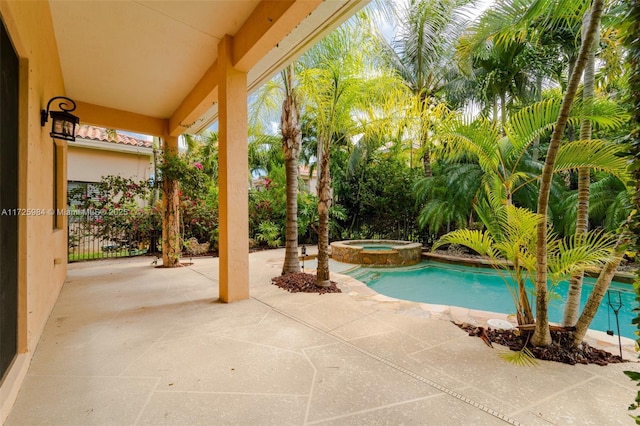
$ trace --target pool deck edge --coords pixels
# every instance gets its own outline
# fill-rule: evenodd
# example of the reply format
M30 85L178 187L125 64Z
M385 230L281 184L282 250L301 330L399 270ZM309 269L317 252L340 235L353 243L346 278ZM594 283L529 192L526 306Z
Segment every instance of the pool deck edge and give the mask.
M347 275L332 272L331 276L348 295L356 300L372 304L379 309L398 313L448 321L458 324L467 324L478 326L487 327L487 321L491 319L498 319L508 321L515 326L517 325L514 315L466 308L454 306L423 303L394 298L379 293L369 287L364 283ZM589 345L604 350L613 354L619 354L618 336L609 336L605 332L589 329L584 339ZM635 340L621 336L622 358L629 361L638 361L638 356Z

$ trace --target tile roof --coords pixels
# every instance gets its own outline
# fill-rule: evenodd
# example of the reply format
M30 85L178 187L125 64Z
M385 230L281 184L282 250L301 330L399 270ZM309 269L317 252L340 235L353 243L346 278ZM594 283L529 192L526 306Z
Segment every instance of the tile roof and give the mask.
M109 134L106 129L88 125L80 125L76 131L76 137L86 139L110 143L121 144L132 146L136 146L148 148L152 148L152 141L149 141L132 137L121 133L116 133L116 138L113 138L113 135Z

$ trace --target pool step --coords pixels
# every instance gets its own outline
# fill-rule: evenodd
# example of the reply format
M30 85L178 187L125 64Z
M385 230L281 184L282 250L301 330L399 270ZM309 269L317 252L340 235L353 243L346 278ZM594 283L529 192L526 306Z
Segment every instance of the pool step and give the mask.
M375 271L364 269L363 270L359 270L354 273L350 274L349 275L357 280L367 283L380 277L380 273Z

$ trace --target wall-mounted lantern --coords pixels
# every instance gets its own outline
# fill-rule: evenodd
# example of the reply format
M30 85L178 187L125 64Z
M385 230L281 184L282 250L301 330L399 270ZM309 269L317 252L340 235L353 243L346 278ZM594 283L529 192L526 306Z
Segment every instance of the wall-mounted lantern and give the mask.
M50 136L53 138L61 139L69 141L75 141L75 131L79 121L78 117L69 112L76 110L76 105L74 101L66 97L57 96L48 101L46 110L41 110L41 126L43 127L48 120L49 114L52 119L52 129ZM50 111L50 107L53 101L58 101L58 107L61 111Z

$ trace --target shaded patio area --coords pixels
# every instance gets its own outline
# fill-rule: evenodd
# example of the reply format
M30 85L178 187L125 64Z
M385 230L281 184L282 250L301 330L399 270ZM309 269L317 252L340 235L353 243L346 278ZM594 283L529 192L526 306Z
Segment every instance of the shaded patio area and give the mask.
M270 278L279 274L285 250L274 250L250 254L250 299L230 304L218 303L218 259L196 258L192 266L174 269L154 269L148 257L70 264L68 277L36 351L17 400L5 424L10 425L167 424L322 425L403 424L481 425L506 424L631 424L626 407L635 399L636 387L621 371L630 369L640 371L638 364L571 366L543 361L536 367L517 367L504 362L479 339L471 338L450 322L437 319L413 302L387 301L367 295L351 278L335 275L343 294L291 294L270 284ZM333 264L333 272L345 265Z

